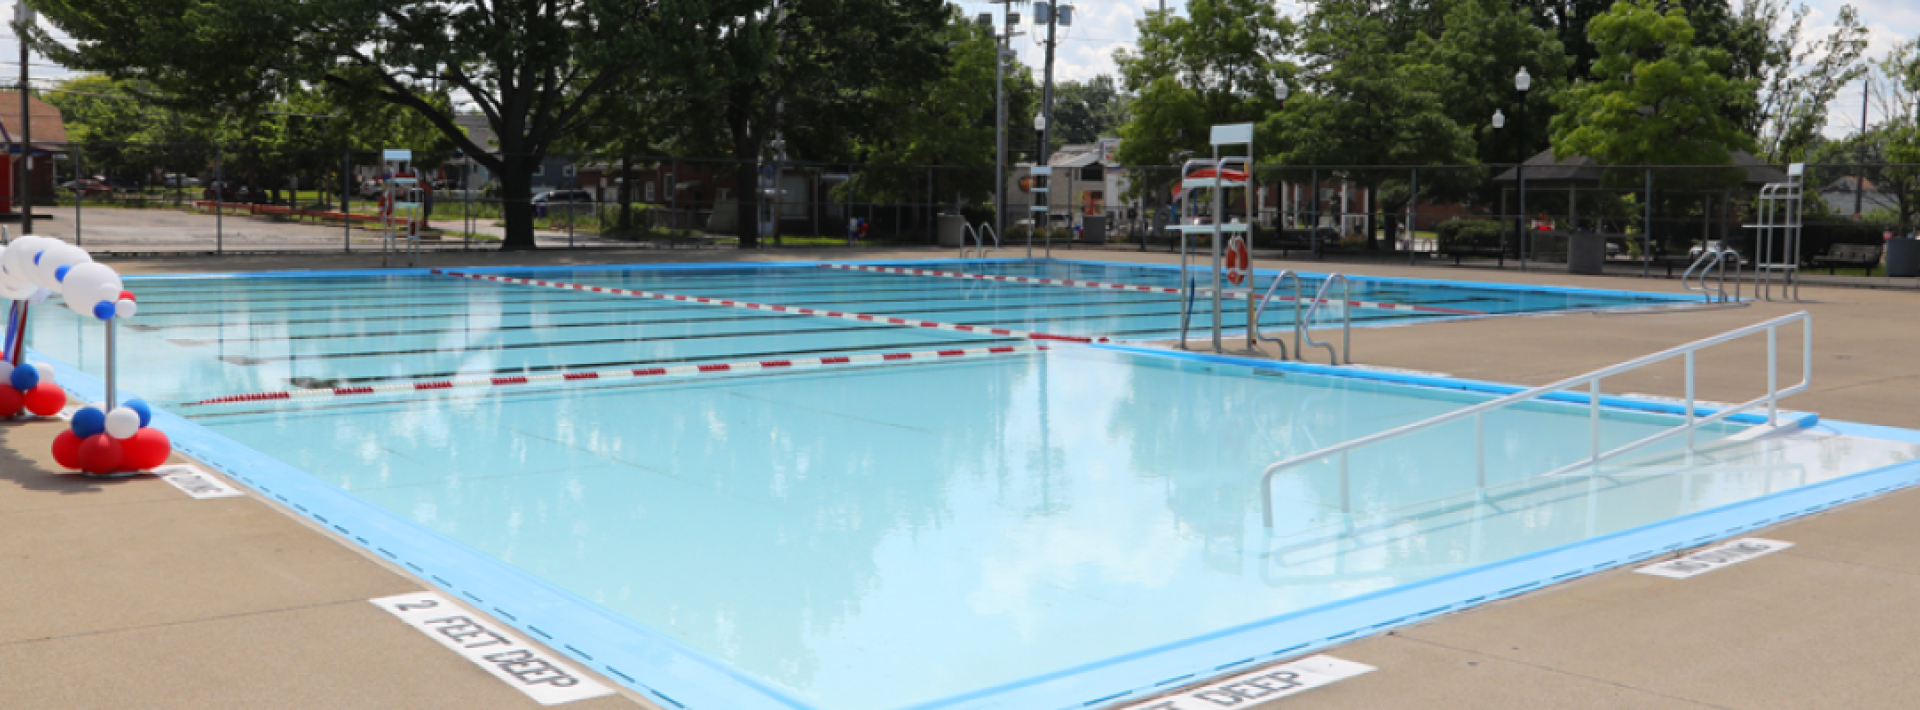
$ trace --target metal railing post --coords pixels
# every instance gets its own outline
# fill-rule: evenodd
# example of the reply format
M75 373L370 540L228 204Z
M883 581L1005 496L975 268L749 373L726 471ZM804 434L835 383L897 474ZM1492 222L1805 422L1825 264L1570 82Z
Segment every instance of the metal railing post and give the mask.
M1768 418L1768 426L1778 426L1778 401L1777 338L1777 326L1770 326L1766 329L1767 347Z
M1486 484L1485 427L1483 413L1475 413L1474 418L1474 433L1476 476L1477 488L1484 489Z
M1589 384L1590 449L1595 474L1598 470L1601 453L1601 440L1600 436L1601 420L1600 406L1601 378L1596 377Z

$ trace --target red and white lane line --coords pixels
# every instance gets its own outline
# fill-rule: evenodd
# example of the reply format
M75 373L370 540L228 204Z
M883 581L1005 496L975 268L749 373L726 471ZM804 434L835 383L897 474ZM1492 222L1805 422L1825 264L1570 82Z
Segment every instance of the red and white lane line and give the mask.
M722 306L752 310L836 318L853 321L924 328L981 335L1079 343L1109 342L1106 336L1093 337L1071 336L919 320L790 306L652 292L560 282L459 272L432 268L431 273L457 277L560 289L620 295L660 300Z
M905 268L844 264L818 264L822 267L841 270L891 274L1035 284L1091 289L1176 294L1183 292L1180 288L1079 280L1000 275L992 275ZM1395 311L1441 313L1456 315L1487 315L1481 311L1422 305L1381 302L1329 300L1329 303L1344 304L1353 307ZM1233 298L1244 298L1247 291L1224 291L1223 295ZM1210 296L1212 289L1198 289L1195 295ZM1293 301L1292 297L1275 295L1274 300Z
M872 365L1037 353L1050 349L1044 345L1016 345L957 349L909 351L725 363L632 368L518 376L467 378L407 383L396 383L353 387L317 388L229 395L185 403L179 406L192 406L282 400L309 400L371 395L449 390L470 390L533 385L633 379L668 379L727 373L737 374L770 371L813 369L822 367Z

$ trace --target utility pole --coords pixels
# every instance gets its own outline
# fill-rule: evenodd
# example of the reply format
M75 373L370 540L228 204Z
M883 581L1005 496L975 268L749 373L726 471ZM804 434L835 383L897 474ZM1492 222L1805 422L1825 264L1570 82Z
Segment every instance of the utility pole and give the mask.
M1856 195L1855 206L1853 217L1855 221L1862 220L1862 215L1864 188L1864 169L1866 158L1864 138L1868 120L1868 110L1871 94L1871 78L1863 79L1863 88L1862 117L1859 131L1861 152L1856 172L1856 181L1853 187Z
M1007 184L1005 170L1007 151L1006 127L1007 119L1007 107L1004 89L1004 75L1010 59L1016 55L1009 47L1012 38L1020 34L1012 29L1019 23L1019 14L1011 12L1011 4L1019 0L995 0L995 4L1002 5L1001 29L995 36L996 68L996 156L994 197L996 212L994 226L996 237L1005 234L1006 194Z
M1045 42L1045 60L1042 114L1048 121L1042 129L1039 149L1035 161L1036 165L1048 165L1047 147L1050 143L1050 134L1052 126L1051 107L1054 86L1053 77L1055 50L1057 44L1056 31L1062 6L1057 2L1047 5L1047 34Z
M29 87L29 51L24 39L24 32L16 31L16 37L20 44L20 104L21 126L21 159L19 163L22 224L22 234L33 234L33 221L31 205L31 179L32 175L31 130ZM22 1L15 4L15 18L21 28L31 24L37 13Z

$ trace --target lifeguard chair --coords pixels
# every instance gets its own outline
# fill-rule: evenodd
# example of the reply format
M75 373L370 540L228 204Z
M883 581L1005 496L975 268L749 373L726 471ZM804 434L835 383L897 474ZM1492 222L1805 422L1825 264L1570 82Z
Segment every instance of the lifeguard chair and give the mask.
M428 192L421 184L411 163L411 151L407 149L385 149L383 153L383 172L380 211L382 230L383 266L391 266L396 256L403 257L408 267L415 267L419 265L420 244L419 231L425 219L424 207Z

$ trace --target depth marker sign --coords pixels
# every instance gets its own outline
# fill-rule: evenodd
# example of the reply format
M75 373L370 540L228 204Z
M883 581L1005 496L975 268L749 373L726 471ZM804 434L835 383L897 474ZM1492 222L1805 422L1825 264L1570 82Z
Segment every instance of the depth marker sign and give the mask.
M1734 542L1688 555L1684 557L1644 566L1636 569L1637 573L1673 578L1686 578L1791 547L1794 543L1755 538L1745 538Z
M369 600L374 604L398 617L411 626L460 654L543 705L553 705L612 694L613 690L591 679L547 651L531 646L516 635L430 591Z
M1213 710L1250 707L1373 671L1374 667L1324 655L1316 655L1284 664L1237 675L1217 682L1128 706L1123 710Z

